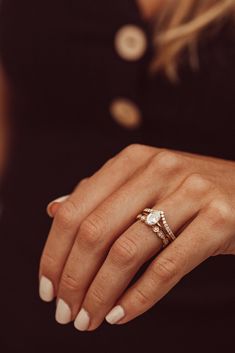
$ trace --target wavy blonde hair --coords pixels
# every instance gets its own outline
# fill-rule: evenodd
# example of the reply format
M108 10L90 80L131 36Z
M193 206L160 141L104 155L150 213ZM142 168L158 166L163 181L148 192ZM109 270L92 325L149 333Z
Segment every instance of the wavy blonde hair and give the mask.
M204 30L210 26L208 25L221 23L225 18L232 17L235 19L235 0L163 0L164 4L155 24L155 31L154 44L157 54L151 65L151 71L161 70L165 72L168 77L172 80L176 80L178 76L177 71L179 64L181 54L186 49L188 50L189 58L192 67L198 67L197 52L197 44L200 37Z

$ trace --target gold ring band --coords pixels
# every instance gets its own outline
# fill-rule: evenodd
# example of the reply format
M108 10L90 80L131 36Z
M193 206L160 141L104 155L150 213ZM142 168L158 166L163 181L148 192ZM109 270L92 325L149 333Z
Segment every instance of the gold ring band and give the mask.
M170 227L167 222L166 219L164 211L157 210L148 208L145 208L140 215L139 213L136 218L152 228L153 231L160 239L162 241L163 247L165 247L175 240L176 238Z

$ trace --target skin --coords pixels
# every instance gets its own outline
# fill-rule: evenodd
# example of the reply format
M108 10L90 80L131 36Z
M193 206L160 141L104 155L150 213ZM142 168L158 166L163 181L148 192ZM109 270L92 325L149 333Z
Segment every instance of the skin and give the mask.
M235 254L235 162L183 152L140 145L130 145L109 161L92 176L79 184L71 195L67 196L62 202L51 203L48 208L49 213L54 219L41 259L39 277L44 276L52 280L55 296L64 300L72 310L71 320L75 319L79 309L84 308L90 315L89 331L96 329L103 321L108 312L116 305L122 305L126 315L117 324L123 324L142 314L154 305L189 272L209 257L221 254ZM146 207L164 210L169 224L177 236L176 240L163 250L161 241L146 224L135 220L136 215ZM128 284L141 266L155 255L156 255L144 274L127 290Z
M149 20L153 18L160 9L164 2L161 0L137 0L137 3L142 14L145 19Z

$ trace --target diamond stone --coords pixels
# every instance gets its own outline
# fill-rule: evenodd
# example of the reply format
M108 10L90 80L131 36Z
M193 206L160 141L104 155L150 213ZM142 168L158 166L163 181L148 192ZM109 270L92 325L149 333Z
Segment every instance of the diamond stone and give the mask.
M149 213L149 214L146 219L146 223L151 226L152 226L158 223L161 218L161 216L160 211L156 211Z

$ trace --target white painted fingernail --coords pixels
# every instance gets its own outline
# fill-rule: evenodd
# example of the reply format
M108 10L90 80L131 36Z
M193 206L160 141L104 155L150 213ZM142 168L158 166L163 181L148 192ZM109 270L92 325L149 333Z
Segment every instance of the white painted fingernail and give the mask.
M74 323L75 328L81 331L84 331L88 329L90 321L89 313L83 308L82 308L78 314Z
M117 322L125 316L125 313L123 307L119 305L117 305L107 314L105 318L108 323L113 324L117 323Z
M66 200L69 196L70 195L66 195L61 197L60 197L52 201L51 203L57 202L60 203Z
M49 302L53 300L54 298L54 290L52 282L47 278L44 276L42 276L40 280L39 290L39 294L41 299L46 302Z
M71 310L67 303L63 300L62 299L58 299L56 311L55 318L58 323L62 324L66 324L70 322L71 320Z

